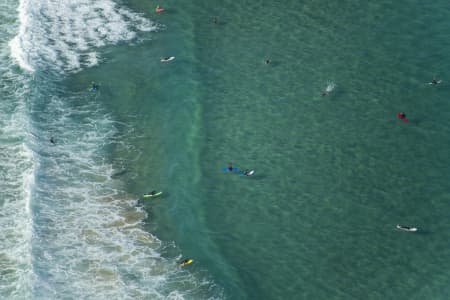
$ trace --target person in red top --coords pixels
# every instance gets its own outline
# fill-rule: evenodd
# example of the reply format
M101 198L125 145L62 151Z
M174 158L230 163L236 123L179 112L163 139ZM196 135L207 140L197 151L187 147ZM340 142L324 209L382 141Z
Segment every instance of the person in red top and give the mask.
M397 113L398 118L402 120L403 122L407 122L408 121L406 117L406 114L403 112L398 112L398 115Z
M164 11L163 7L162 9L158 4L156 8L155 7L155 12L158 13L160 13Z

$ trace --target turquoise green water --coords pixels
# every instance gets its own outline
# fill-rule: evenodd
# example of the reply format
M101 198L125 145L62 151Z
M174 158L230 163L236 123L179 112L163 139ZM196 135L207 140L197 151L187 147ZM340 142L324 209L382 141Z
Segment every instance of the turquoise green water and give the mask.
M131 0L130 6L165 26L149 40L135 45L115 46L104 50L105 63L75 75L70 84L76 89L95 79L102 85L98 98L127 132L127 149L111 149L111 161L125 171L119 177L126 183L130 193L138 195L153 189L164 190L164 197L141 203L149 214L145 227L164 241L174 241L179 250L167 249L167 257L179 252L195 261L189 268L195 273L205 274L224 290L225 297L232 299L446 299L450 291L448 285L450 251L448 247L449 147L448 61L445 57L449 50L446 1L424 4L418 1L395 3L383 1L374 4L362 4L356 1L291 1L280 3L269 1L223 1L165 2L166 13L154 17L152 6ZM254 177L245 178L221 172L230 161L237 167L255 169ZM396 223L419 226L418 234L395 231ZM441 86L426 85L435 74L445 80ZM337 86L326 98L320 95L330 81ZM159 56L176 55L176 61L161 65ZM405 124L396 118L397 111L405 111L410 121ZM212 16L218 16L219 24L214 24Z

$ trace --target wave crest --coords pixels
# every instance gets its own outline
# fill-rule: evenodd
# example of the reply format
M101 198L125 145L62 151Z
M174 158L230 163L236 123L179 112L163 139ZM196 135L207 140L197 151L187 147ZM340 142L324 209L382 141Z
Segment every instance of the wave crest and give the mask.
M155 30L157 26L141 15L130 11L109 0L72 0L60 1L56 0L42 1L21 0L18 8L19 20L20 24L18 33L10 43L11 55L23 69L32 72L39 68L53 68L60 72L78 71L84 67L89 67L98 64L98 55L94 49L110 44L114 44L121 41L129 41L137 37L137 32L145 32Z

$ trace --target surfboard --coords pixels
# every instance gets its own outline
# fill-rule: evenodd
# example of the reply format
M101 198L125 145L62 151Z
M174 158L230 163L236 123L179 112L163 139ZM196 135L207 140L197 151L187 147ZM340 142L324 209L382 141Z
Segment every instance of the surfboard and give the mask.
M236 172L240 169L234 167L233 166L232 171L229 170L228 167L224 167L223 170L224 172Z
M152 195L153 194L144 194L143 197L146 198L154 197L158 196L162 194L162 192L158 192Z
M442 81L443 80L438 80L436 83L430 82L427 84L431 85L435 84L433 85L441 83Z
M242 172L238 175L241 176L249 176L253 175L255 171L253 170L251 170L247 173L249 174L244 174L244 172Z
M174 56L170 56L172 57L163 58L162 57L160 61L163 62L168 62L173 60L176 58Z
M415 227L402 226L398 224L397 224L396 228L402 230L406 231L413 232L417 231L417 228Z
M193 259L187 259L183 261L178 263L180 266L184 266L192 263L193 261Z

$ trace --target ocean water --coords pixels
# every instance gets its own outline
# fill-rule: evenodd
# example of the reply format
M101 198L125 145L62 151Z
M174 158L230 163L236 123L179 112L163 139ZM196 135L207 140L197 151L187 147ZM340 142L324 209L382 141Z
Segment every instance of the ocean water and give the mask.
M450 50L447 3L410 1L366 3L355 1L240 1L176 1L157 2L94 0L47 1L7 0L0 3L0 157L0 238L0 299L448 299L450 259L448 220L450 186L448 179L450 161L449 148L448 58ZM236 168L256 170L251 178L222 171L231 161ZM419 227L417 234L395 230L396 223ZM151 190L164 191L160 198L143 199L142 194ZM187 257L194 259L192 264L181 268L176 262ZM444 80L439 86L428 85L434 75ZM167 9L162 15L152 12L158 3ZM402 122L395 114L404 110L409 122ZM176 56L171 63L160 63L160 57ZM92 80L101 86L95 93L89 90Z

